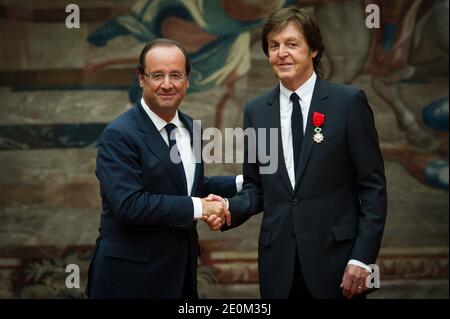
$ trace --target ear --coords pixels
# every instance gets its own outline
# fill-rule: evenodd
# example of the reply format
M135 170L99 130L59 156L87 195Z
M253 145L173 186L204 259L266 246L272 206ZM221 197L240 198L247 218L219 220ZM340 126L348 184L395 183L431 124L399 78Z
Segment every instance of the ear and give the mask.
M140 87L142 88L144 83L142 82L144 81L143 76L140 70L141 69L137 69L136 74L137 72L139 83L140 83Z
M189 88L189 77L187 80L187 88Z
M312 58L315 58L317 56L318 50L313 51L311 52Z

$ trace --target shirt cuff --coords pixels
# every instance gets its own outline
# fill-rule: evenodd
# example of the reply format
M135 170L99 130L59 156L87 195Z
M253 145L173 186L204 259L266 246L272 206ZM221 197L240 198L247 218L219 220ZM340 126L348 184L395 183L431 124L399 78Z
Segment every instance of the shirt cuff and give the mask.
M229 202L227 198L224 198L224 200L226 204L226 208L228 211L229 207Z
M348 264L352 264L353 265L358 266L366 270L371 273L372 273L372 269L367 265L357 260L353 259L352 259L350 260L349 260Z
M237 192L240 192L242 189L243 179L243 175L237 175L235 179L236 187Z
M203 209L201 199L197 197L191 197L194 209L194 214L193 218L197 220L202 218L203 213Z

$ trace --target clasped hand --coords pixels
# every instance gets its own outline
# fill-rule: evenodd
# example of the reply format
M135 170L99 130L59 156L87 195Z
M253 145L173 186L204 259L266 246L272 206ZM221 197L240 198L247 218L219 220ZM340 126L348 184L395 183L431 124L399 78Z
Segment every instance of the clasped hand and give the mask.
M210 230L216 231L220 229L225 221L229 226L231 223L231 214L227 208L227 204L225 200L220 196L211 194L207 197L202 199L202 208L203 206L202 220L209 225Z

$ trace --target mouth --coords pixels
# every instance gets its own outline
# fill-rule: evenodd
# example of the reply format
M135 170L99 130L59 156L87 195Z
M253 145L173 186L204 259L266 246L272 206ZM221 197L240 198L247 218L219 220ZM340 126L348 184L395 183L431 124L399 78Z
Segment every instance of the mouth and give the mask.
M174 93L160 93L157 95L163 99L170 99L176 96L176 94Z
M291 63L279 63L278 65L277 63L277 68L283 71L284 70L288 70L295 64Z

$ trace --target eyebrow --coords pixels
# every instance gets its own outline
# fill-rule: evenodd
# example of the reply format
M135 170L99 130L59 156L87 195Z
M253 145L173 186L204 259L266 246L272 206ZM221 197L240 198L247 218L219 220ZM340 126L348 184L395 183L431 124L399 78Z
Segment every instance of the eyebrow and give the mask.
M285 38L284 42L293 41L300 42L301 40L297 38L293 37L290 37L286 39ZM269 43L272 42L278 43L280 41L276 41L272 39L269 39L268 43L269 41Z
M295 37L290 37L285 40L287 41L294 41L298 42L301 40Z
M150 73L162 73L167 74L180 73L186 73L185 70L172 70L171 72L167 73L166 73L162 70L161 69L157 69L155 70L147 72Z
M180 71L171 71L173 72L166 73L162 71L152 71L154 72L150 72L148 73L157 74L183 74L186 72Z

